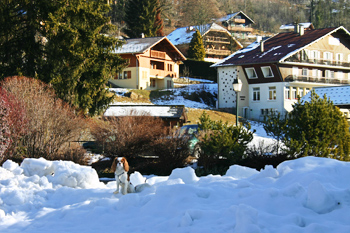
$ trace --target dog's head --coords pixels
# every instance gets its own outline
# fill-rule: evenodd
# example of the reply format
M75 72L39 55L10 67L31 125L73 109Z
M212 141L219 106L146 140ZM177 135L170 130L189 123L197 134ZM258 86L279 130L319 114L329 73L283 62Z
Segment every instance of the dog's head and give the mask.
M112 164L111 168L112 172L115 172L118 168L118 170L123 169L127 172L129 171L129 166L127 161L125 157L115 157Z

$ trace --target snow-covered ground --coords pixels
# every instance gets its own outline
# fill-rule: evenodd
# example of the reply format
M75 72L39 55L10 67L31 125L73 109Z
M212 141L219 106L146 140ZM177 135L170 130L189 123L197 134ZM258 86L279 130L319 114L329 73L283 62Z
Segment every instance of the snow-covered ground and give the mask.
M284 162L275 169L270 165L260 171L235 165L231 166L225 175L212 175L197 177L191 167L172 170L172 174L167 177L145 175L135 172L130 177L134 186L147 182L150 186L141 192L124 195L114 193L116 184L113 180L105 184L100 181L96 171L89 166L82 166L66 161L49 161L42 159L25 159L21 165L8 160L0 168L0 232L13 233L20 233L103 232L138 232L163 233L167 232L236 233L325 233L333 232L350 233L350 163L325 158L307 157ZM256 130L252 144L256 145L262 140L272 143L273 139L267 136L261 124L252 121L252 129ZM184 104L188 107L193 107L193 103L185 102L167 103L170 104ZM195 87L187 87L189 92ZM202 83L198 88L204 88Z
M225 176L213 175L197 177L191 167L175 169L169 177L151 176L143 176L138 172L131 174L131 181L135 184L146 182L151 186L141 192L124 195L112 193L115 189L115 180L105 184L100 182L95 170L87 166L80 166L71 162L55 161L51 162L43 159L27 159L20 165L8 160L0 169L0 232L13 233L82 232L86 233L93 232L163 232L254 233L327 233L331 232L350 233L350 163L325 158L307 157L282 163L275 169L269 165L259 172L252 169L235 165L230 167Z

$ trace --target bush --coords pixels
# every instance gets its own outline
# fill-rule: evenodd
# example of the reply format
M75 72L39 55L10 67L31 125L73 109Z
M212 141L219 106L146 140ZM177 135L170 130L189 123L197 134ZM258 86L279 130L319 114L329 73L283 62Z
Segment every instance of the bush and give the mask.
M75 110L70 106L57 98L52 88L39 80L16 76L6 78L1 84L6 91L17 97L23 104L27 122L27 127L23 135L14 142L16 146L8 156L10 158L14 157L18 158L29 157L34 158L43 157L50 160L59 158L71 150L70 146L70 142L79 140L82 132L86 126L85 120L80 116L75 114Z
M103 151L104 155L109 157L122 156L130 158L144 154L151 153L152 143L159 138L167 135L168 128L166 127L161 119L149 116L139 116L135 117L131 116L126 116L124 117L111 117L93 121L91 125L91 132L97 143Z
M228 166L237 163L242 160L244 155L247 148L247 144L253 139L253 132L249 131L250 129L250 125L247 126L247 129L240 125L238 126L228 125L228 122L224 123L221 121L212 121L206 113L204 112L200 118L199 128L201 129L199 139L202 152L198 163L206 168L210 168L220 163L223 164L222 161Z
M279 115L271 116L266 121L279 121L280 123L274 126L277 129L271 129L271 132L281 138L285 147L284 151L294 158L308 156L327 157L346 161L350 159L349 155L350 151L350 136L348 123L339 109L329 100L325 96L321 98L312 90L310 102L303 102L299 101L293 106L293 110L289 113L285 119L277 119Z

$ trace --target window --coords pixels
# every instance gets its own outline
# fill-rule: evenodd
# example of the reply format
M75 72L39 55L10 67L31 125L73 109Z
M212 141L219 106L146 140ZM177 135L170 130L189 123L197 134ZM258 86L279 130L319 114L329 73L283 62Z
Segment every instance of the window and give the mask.
M276 100L276 87L269 87L269 100Z
M308 75L308 69L307 68L303 68L302 71L302 76L307 77Z
M294 76L298 76L299 75L299 71L298 67L293 67L292 71L293 75Z
M298 96L301 97L305 96L304 95L304 91L303 88L299 88L298 92Z
M169 71L173 71L173 67L172 64L167 64L167 70Z
M123 73L121 72L117 73L116 72L115 79L123 79Z
M151 79L150 82L150 87L154 87L155 89L156 85L156 80L155 79Z
M337 53L336 56L336 62L339 63L343 61L343 54L341 53Z
M131 71L124 71L124 79L131 79Z
M247 68L245 69L247 74L247 75L249 79L252 79L257 78L257 75L254 68Z
M340 39L338 38L333 37L329 37L329 44L332 45L340 45Z
M316 50L312 50L310 53L310 59L312 59L316 60L320 58L320 52Z
M273 73L272 72L271 67L267 66L263 67L261 67L261 69L265 78L269 77L273 77Z
M324 52L323 57L324 60L328 60L331 61L332 59L332 53L328 52Z
M285 99L290 99L290 87L285 87Z
M325 77L328 78L334 78L334 71L326 70L325 73Z
M257 88L253 88L253 101L260 101L260 87L255 87Z
M297 99L297 89L298 88L294 87L292 89L292 99Z

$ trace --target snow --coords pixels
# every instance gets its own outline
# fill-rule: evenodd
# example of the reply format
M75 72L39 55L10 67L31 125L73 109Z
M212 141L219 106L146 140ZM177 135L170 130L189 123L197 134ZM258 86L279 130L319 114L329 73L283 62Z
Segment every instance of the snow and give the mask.
M43 159L25 159L21 165L9 160L0 167L0 232L24 232L29 233L48 232L187 232L278 233L282 232L325 233L331 232L344 233L350 232L350 184L347 179L350 175L350 163L326 158L305 157L299 159L283 162L276 169L269 165L260 171L236 165L231 166L225 175L212 175L197 177L191 167L174 169L170 176L144 176L138 172L131 174L131 181L138 185L146 182L151 186L138 193L124 195L112 193L115 189L115 181L101 183L90 167L82 166L65 161L47 161Z

